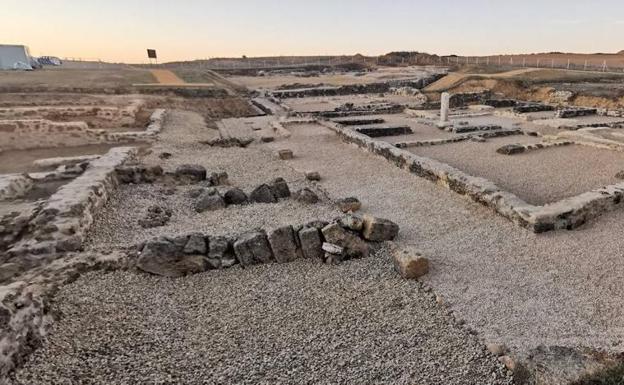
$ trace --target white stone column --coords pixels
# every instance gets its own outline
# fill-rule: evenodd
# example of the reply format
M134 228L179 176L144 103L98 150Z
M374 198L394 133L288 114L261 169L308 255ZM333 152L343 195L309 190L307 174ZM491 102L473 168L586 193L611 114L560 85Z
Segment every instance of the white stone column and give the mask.
M445 126L448 122L449 111L450 99L450 95L448 92L444 92L441 96L441 101L440 120L440 124Z

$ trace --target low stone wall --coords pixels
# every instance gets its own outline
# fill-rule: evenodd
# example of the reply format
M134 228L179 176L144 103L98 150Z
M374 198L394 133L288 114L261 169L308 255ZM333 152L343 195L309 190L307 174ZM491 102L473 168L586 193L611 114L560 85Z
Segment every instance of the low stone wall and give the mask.
M400 148L416 147L440 145L459 142L467 140L481 140L490 138L520 135L524 134L521 130L513 129L499 129L501 130L477 131L471 133L455 136L457 137L442 139L437 139L414 141L399 142L394 144L395 147Z
M118 270L131 268L132 264L123 252L118 251L107 255L86 253L79 254L70 254L58 259L47 265L32 270L19 277L14 283L0 287L0 383L16 367L21 365L25 358L29 354L41 344L54 320L53 316L49 313L51 297L57 292L59 287L72 282L85 272L96 270Z
M334 119L333 121L344 126L355 126L373 124L382 124L386 121L382 118L373 118L365 117L363 118L356 118L338 119Z
M60 147L107 143L119 143L151 140L162 128L162 124L166 114L166 110L158 109L152 114L148 128L144 131L114 132L104 129L92 129L84 122L54 122L42 119L30 120L6 120L0 121L0 151L7 150L21 150L35 148Z
M397 224L385 219L366 216L347 215L331 222L313 221L301 226L284 226L267 231L258 229L252 230L235 237L216 236L198 233L172 237L158 237L137 246L139 253L136 267L148 273L170 277L178 277L207 270L228 268L238 264L245 268L252 265L275 262L280 263L291 262L300 258L316 259L332 265L349 259L367 257L370 252L370 243L394 240L400 230Z
M20 119L39 118L44 119L67 118L95 117L99 119L115 123L121 126L125 126L134 124L136 120L136 115L145 102L141 100L133 100L130 104L124 107L108 106L79 105L67 106L39 106L0 108L0 119Z
M543 149L554 147L566 146L576 144L572 141L554 141L552 142L547 142L532 144L511 144L503 146L497 149L497 153L508 155L512 155L517 154Z
M571 118L584 116L597 115L597 109L593 108L586 108L576 107L572 108L570 107L557 110L555 116L557 118Z
M526 113L534 112L553 111L555 110L555 107L550 105L539 103L522 103L513 108L513 112L521 114Z
M380 126L368 127L364 126L355 128L356 131L370 137L396 136L412 134L413 132L409 126L405 125L403 126Z
M432 159L421 157L382 141L378 141L328 121L319 121L320 124L336 132L344 141L354 144L375 154L383 157L397 166L419 176L430 180L449 189L466 196L488 207L517 224L538 233L560 229L573 229L602 214L607 211L620 207L624 196L624 183L609 186L588 192L544 206L535 206L527 203L512 193L503 190L487 179L471 176L455 168Z
M62 187L48 199L36 216L30 221L28 235L8 250L7 255L1 262L16 263L23 269L27 269L37 265L46 258L42 256L60 252L80 250L87 231L93 223L93 216L107 201L111 192L118 184L115 169L136 153L136 149L132 147L119 147L111 149L106 155L91 162L84 173Z

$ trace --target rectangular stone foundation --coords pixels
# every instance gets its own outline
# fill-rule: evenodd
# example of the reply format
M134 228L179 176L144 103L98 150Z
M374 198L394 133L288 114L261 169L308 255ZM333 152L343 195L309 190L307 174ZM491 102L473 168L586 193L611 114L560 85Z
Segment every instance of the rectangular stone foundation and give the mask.
M383 157L397 166L419 176L430 180L462 195L466 195L475 201L491 208L501 215L519 225L538 233L561 229L574 229L610 210L620 207L624 196L624 182L591 191L544 206L537 206L529 204L514 194L503 190L487 179L472 176L448 165L429 158L421 157L382 141L376 140L328 121L319 121L320 124L336 132L345 142L352 143L372 153Z
M374 137L395 136L412 134L413 133L412 129L408 126L377 126L373 127L357 127L355 130L360 133L366 135L370 137Z

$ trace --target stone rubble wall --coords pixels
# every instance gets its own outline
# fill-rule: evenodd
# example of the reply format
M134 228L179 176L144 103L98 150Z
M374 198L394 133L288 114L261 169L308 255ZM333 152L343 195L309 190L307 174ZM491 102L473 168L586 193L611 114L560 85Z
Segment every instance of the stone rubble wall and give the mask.
M28 192L33 186L33 179L24 174L4 174L0 176L0 201L14 199L18 198L22 196Z
M112 149L105 155L91 162L84 173L62 187L48 199L39 212L29 225L29 237L21 240L7 251L8 258L7 263L18 263L22 269L27 269L40 263L47 255L57 252L77 251L81 249L86 233L92 224L94 215L107 201L111 193L119 183L114 169L136 154L136 147L118 147Z
M134 124L136 120L136 114L145 103L141 100L134 100L129 105L124 107L106 106L47 106L25 107L0 108L0 119L29 119L33 118L50 119L61 117L62 118L69 118L94 117L104 120L117 123L121 126Z
M504 217L519 225L538 233L560 229L573 229L602 214L607 211L620 207L624 196L624 183L609 186L584 193L580 195L542 206L535 206L527 203L512 193L503 190L487 179L471 176L455 168L432 159L421 157L382 141L378 141L328 121L319 121L320 124L334 131L345 141L356 145L372 153L383 157L397 166L419 176L430 180L462 195L466 195L475 201L491 208Z
M76 280L80 275L89 271L100 270L119 270L131 268L132 264L128 260L125 253L118 251L107 255L86 253L78 254L69 254L55 260L49 264L29 271L10 284L0 287L0 383L15 368L23 363L27 355L40 345L48 333L50 327L54 321L54 317L50 313L50 300L62 285L68 284Z
M0 121L0 151L7 150L22 150L36 148L76 146L107 143L119 143L137 141L149 141L161 131L163 119L166 115L166 110L155 110L150 119L151 121L146 131L115 132L105 129L92 129L84 122L54 122L42 119L28 120L6 120Z
M531 144L512 144L506 145L498 149L497 152L501 154L508 155L513 155L537 150L571 145L576 143L572 141L553 141L551 142L546 142Z

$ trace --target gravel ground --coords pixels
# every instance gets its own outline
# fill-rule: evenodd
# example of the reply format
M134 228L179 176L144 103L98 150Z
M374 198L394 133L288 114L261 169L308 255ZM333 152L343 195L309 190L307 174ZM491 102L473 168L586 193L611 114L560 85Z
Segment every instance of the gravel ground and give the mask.
M87 240L87 246L102 248L119 245L133 245L159 235L185 234L197 231L215 235L234 235L259 227L266 229L287 225L303 224L316 219L331 220L341 214L315 185L305 180L303 176L259 147L239 148L220 148L199 144L197 138L204 139L215 135L214 130L206 128L200 116L194 113L178 112L170 115L161 139L153 148L152 154L145 159L146 163L162 165L166 170L174 170L179 164L192 163L204 165L209 172L226 171L229 175L230 184L241 188L249 193L260 184L269 182L276 177L284 177L292 192L303 187L315 189L323 200L319 204L309 205L285 198L276 204L254 204L242 206L231 206L226 209L196 213L193 208L194 199L189 197L188 192L199 185L177 186L174 195L165 195L166 186L160 184L124 185L114 193L111 200L97 216ZM148 229L139 226L138 221L147 211L147 207L158 204L173 210L172 218L165 226ZM157 157L161 152L169 152L173 156L165 162Z
M388 258L373 256L364 260L352 261L336 267L303 260L288 264L259 266L244 270L235 268L172 280L128 272L91 273L59 291L52 308L62 315L61 321L55 324L47 344L32 355L26 365L14 374L13 384L324 384L511 384L506 371L471 334L453 320L442 306L435 305L435 294L423 292L418 282L401 280L393 272Z
M624 153L585 146L570 146L554 147L510 156L496 153L496 149L506 144L515 143L538 142L535 138L518 136L510 137L489 139L484 143L467 141L438 146L416 147L408 149L413 153L441 161L466 172L471 175L483 177L494 182L500 187L517 195L528 203L539 205L553 202L601 187L619 182L615 175L624 169Z
M295 170L317 169L322 177L321 186L332 196L354 195L364 203L361 211L392 219L400 225L399 244L409 244L420 249L431 261L432 271L423 279L486 340L506 343L519 355L539 345L591 346L619 352L624 350L624 285L623 238L616 235L624 231L624 210L606 214L577 230L535 234L517 226L488 209L452 192L397 168L393 165L358 148L343 143L329 130L316 125L297 125L291 127L293 134L286 144L295 152L295 159L288 162ZM576 159L575 165L583 164Z

